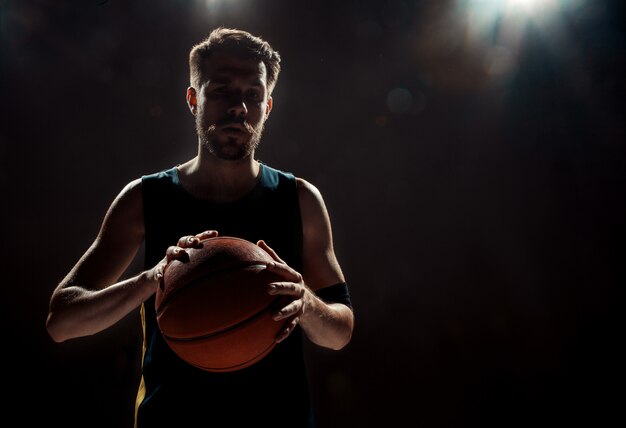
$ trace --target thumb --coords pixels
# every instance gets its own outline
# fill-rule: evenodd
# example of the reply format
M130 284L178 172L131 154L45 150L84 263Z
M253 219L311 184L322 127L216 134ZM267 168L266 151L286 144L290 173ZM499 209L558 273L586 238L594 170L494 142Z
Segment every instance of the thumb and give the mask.
M285 263L277 254L274 250L267 245L264 240L259 240L257 243L258 247L259 246L264 250L276 261L280 263Z

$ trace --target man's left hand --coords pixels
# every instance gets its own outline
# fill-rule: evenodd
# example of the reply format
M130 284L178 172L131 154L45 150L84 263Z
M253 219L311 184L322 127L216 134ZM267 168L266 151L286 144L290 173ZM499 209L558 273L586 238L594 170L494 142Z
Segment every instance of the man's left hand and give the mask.
M276 322L287 318L293 317L291 321L280 331L275 340L279 343L287 338L297 325L300 319L305 313L307 309L310 305L313 293L305 284L301 274L286 264L264 241L260 240L257 244L270 254L274 261L267 264L267 269L283 278L285 281L273 282L269 284L268 293L272 295L279 295L292 296L293 300L287 305L276 312L273 317Z

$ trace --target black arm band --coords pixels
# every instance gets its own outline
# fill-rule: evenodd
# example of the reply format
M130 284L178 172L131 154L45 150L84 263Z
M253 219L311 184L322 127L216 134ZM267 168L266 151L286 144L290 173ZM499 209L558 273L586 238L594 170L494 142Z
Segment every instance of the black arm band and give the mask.
M340 283L317 290L315 293L320 299L327 303L340 303L345 305L352 309L353 309L347 284L345 283Z

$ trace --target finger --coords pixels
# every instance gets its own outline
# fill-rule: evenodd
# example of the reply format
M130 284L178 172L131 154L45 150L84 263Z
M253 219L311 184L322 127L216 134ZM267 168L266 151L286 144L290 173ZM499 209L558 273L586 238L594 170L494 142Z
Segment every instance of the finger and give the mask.
M165 268L167 264L167 260L165 258L155 266L154 273L155 277L159 282L163 279Z
M279 343L286 339L296 327L299 321L299 317L296 317L285 326L285 328L280 331L275 340L278 344Z
M185 248L197 248L200 246L200 242L207 239L218 236L218 232L214 230L209 230L196 235L190 235L182 237L178 240L177 246Z
M303 302L299 299L293 301L289 304L274 314L273 319L276 321L278 321L300 313L302 308Z
M167 248L166 253L166 261L169 261L174 259L175 258L174 253L176 251L178 251L179 246L171 246Z
M272 258L280 263L285 263L277 254L274 250L267 245L264 240L258 240L257 245L264 249Z
M188 255L184 249L178 246L169 246L166 252L166 258L167 262L171 261L176 259L181 260L188 258Z
M165 258L155 267L155 277L158 282L159 287L162 289L164 288L164 277L165 271L167 267L167 262Z
M215 230L207 230L196 235L196 236L200 241L214 237L218 236L218 232Z
M297 284L290 282L274 282L269 284L268 289L268 293L272 295L288 295L300 297L305 293L302 287Z
M180 247L185 248L194 247L199 244L200 239L195 236L191 235L189 235L180 238L177 243L177 246Z
M271 262L266 264L266 269L271 272L276 274L289 281L296 282L296 283L301 282L302 278L301 274L286 264L282 263Z

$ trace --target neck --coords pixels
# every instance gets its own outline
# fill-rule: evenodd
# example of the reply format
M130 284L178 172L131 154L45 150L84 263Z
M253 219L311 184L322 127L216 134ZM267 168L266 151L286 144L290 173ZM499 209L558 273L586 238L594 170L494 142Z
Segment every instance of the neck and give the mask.
M247 158L237 160L224 160L216 157L200 146L196 157L178 167L181 184L187 192L200 199L223 203L236 201L253 189L257 182L259 176L260 168L258 161L254 160L254 152Z

